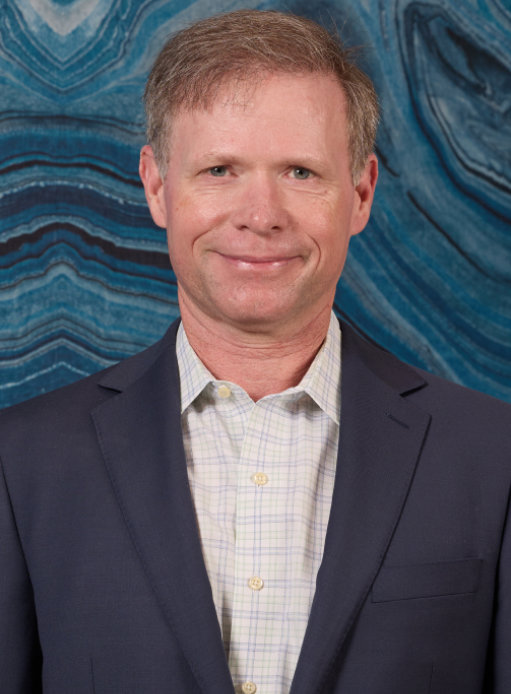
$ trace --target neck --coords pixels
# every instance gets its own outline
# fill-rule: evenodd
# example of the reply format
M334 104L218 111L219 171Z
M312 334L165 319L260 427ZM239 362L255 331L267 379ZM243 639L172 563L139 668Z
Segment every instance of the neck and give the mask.
M215 378L235 383L243 388L255 402L266 395L279 392L299 384L326 337L330 319L330 305L312 319L286 331L280 328L277 334L247 331L223 324L202 315L198 317L184 307L180 304L183 326L190 344L202 362Z

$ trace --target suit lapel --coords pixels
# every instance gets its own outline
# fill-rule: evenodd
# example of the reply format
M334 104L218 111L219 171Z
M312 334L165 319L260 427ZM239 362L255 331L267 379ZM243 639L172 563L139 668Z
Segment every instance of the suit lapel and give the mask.
M172 334L148 369L127 386L125 382L133 378L133 368L122 364L111 372L104 384L108 388L122 391L98 407L92 414L108 473L127 528L153 591L174 634L178 639L195 677L206 694L224 694L234 691L226 660L208 578L203 559L189 486L181 432L179 378L175 354L175 342Z
M385 353L377 351L361 342L349 329L343 327L342 400L339 454L332 506L325 542L324 555L317 579L315 596L307 629L290 694L309 694L322 691L335 665L341 664L343 645L381 565L403 507L426 434L430 417L399 394L420 387L425 384L415 371L404 366ZM389 380L399 384L398 391L389 384ZM387 382L380 377L383 373Z

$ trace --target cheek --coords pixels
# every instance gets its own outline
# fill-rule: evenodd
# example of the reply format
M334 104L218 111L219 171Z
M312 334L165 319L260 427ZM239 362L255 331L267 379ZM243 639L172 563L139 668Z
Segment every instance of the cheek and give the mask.
M315 210L314 214L309 213L308 217L311 231L311 235L319 249L324 254L328 254L332 258L326 258L327 263L329 261L335 262L335 256L344 251L349 241L349 220L344 209L339 207L335 207L324 204L320 209Z
M226 212L226 207L218 196L190 194L174 194L168 199L169 225L173 235L188 239L195 239L214 229Z
M191 279L196 273L200 273L202 258L212 235L211 230L214 226L209 212L193 198L174 196L168 217L167 236L168 250L171 263L177 277L182 281L186 278Z
M198 226L195 212L195 208L191 201L185 197L176 195L168 196L167 203L167 238L170 252L183 251L188 247Z
M344 265L348 251L349 243L351 236L349 232L349 225L345 219L340 219L334 215L324 222L324 226L318 228L317 233L314 239L319 255L319 264L325 281L330 281L334 278L338 278ZM339 216L343 214L340 210Z

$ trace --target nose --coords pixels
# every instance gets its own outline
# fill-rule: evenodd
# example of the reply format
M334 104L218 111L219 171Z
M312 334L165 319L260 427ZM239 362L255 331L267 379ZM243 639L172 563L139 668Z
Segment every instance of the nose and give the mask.
M258 175L248 178L239 192L239 196L232 221L239 230L251 231L258 234L265 235L275 233L284 229L289 224L290 216L286 208L278 180L268 175Z

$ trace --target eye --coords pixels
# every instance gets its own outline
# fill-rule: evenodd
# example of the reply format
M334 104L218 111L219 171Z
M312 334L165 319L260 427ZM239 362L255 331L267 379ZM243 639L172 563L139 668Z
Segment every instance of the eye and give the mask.
M219 166L215 166L211 167L207 170L210 175L217 177L222 177L226 175L227 173L227 168L226 166L218 165Z
M307 179L313 175L311 171L309 169L302 167L294 167L291 171L292 176L296 179L303 180Z

